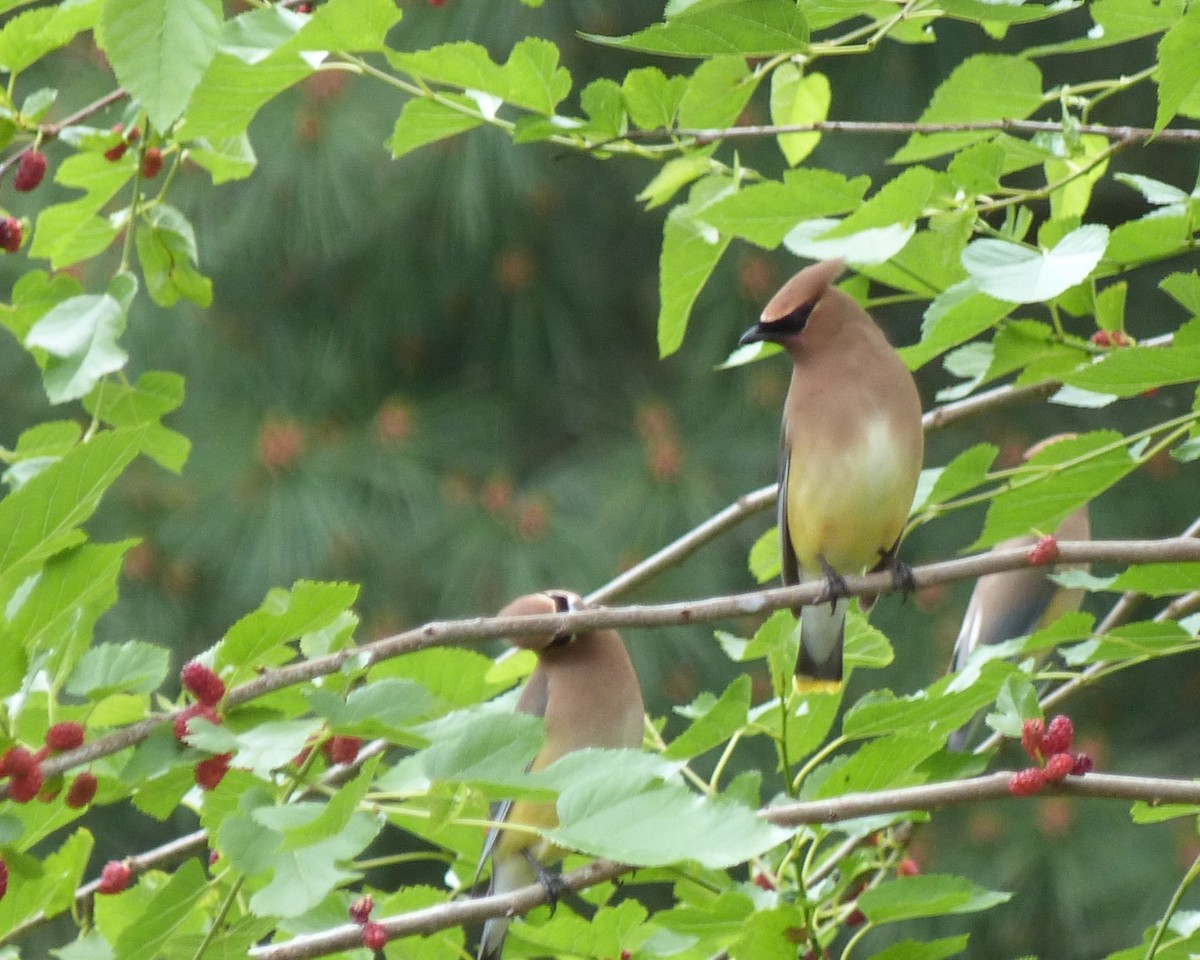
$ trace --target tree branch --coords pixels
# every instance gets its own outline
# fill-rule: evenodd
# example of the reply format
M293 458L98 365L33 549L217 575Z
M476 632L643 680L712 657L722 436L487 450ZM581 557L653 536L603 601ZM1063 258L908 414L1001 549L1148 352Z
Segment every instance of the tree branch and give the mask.
M900 135L969 132L1003 132L1013 134L1062 133L1065 125L1060 121L1020 120L1001 120L934 123L888 121L848 121L828 120L808 124L752 125L723 128L679 128L671 130L635 131L626 135L625 139L643 139L649 136L664 138L692 138L699 144L728 139L770 137L798 133L842 133ZM1073 129L1080 134L1095 134L1111 140L1132 142L1153 140L1172 143L1200 143L1200 129L1186 128L1170 128L1155 132L1152 128L1093 124L1082 124Z
M271 670L229 692L224 705L235 707L284 688L337 672L353 660L361 668L423 649L536 633L571 633L598 628L665 627L727 620L822 602L826 584L819 580L801 584L713 598L653 605L585 609L573 612L519 617L484 617L430 623L394 636L318 658ZM1171 538L1163 540L1060 542L1058 564L1179 562L1200 560L1200 539ZM913 582L917 589L1031 566L1024 548L988 552L913 568ZM42 766L47 778L137 744L160 725L173 722L183 709L145 719L76 749L47 759ZM846 578L847 595L857 596L896 592L890 571ZM8 795L6 785L0 788L0 796Z
M932 809L951 805L1006 798L1012 771L1002 771L971 779L867 793L856 793L826 800L809 801L764 808L759 814L770 822L785 828L834 823L866 816ZM455 926L480 923L489 918L525 913L546 902L546 890L538 883L501 895L492 895L443 904L380 920L392 940L415 935L425 936ZM1200 782L1194 781L1091 773L1081 777L1069 777L1040 796L1059 795L1141 801L1156 805L1167 803L1200 804ZM333 929L295 938L285 943L255 948L248 953L255 960L305 960L361 946L361 928L349 923ZM637 868L601 859L561 875L566 887L574 891L615 879Z

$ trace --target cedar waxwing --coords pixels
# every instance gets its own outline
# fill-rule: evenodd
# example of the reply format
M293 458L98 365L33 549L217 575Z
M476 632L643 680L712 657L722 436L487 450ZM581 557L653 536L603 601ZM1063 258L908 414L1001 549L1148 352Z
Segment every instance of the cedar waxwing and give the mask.
M539 659L517 702L516 710L545 718L545 742L528 769L540 770L571 751L586 748L641 748L643 740L644 708L639 682L620 636L612 629L601 629L575 634L514 636L513 645L535 651ZM481 856L480 868L490 856L493 868L488 893L504 893L537 881L545 885L552 898L558 892L544 865L560 860L566 851L531 833L494 829L488 833ZM558 822L554 803L519 800L495 804L492 820L552 829ZM538 615L577 610L582 603L576 594L555 590L521 597L505 607L498 616ZM486 920L480 944L479 960L497 960L501 955L509 920L504 917Z
M994 644L1031 634L1064 614L1078 609L1084 596L1084 590L1061 588L1048 578L1045 568L1026 567L1006 572L990 574L979 578L972 593L953 652L952 669L957 672L964 667L973 651L984 645ZM1089 507L1085 504L1064 518L1053 535L1064 541L1090 540ZM1028 535L997 543L996 550L1034 546L1038 536ZM975 721L956 731L949 740L950 749L963 750ZM1046 446L1069 435L1060 435L1043 440L1024 453L1025 460Z
M923 459L922 407L913 377L867 312L832 283L844 267L840 259L813 264L794 275L767 304L758 323L741 337L740 344L762 341L778 342L792 357L793 371L783 413L778 510L783 584L789 585L819 574L825 577L830 605L808 605L801 610L801 647L796 666L797 689L836 686L842 680L844 625L847 604L842 577L869 569L889 568L900 582L907 571L895 558L899 540L910 511Z

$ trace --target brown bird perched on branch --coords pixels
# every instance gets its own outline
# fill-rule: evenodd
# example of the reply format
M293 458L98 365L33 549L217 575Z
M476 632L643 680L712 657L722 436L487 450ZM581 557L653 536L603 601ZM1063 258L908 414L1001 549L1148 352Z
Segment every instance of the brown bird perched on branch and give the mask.
M534 651L539 659L518 700L516 710L545 719L545 742L528 769L538 771L566 754L584 748L640 748L643 740L644 706L639 683L621 637L611 628L570 633L525 635L512 638L513 645ZM488 893L503 893L540 881L553 900L558 894L557 878L546 871L546 866L561 859L565 851L534 833L496 828L489 832L481 856L480 869L490 857L493 867ZM559 823L554 803L517 800L494 805L491 820L550 830ZM579 609L581 601L577 594L553 590L518 598L500 611L500 617L561 613ZM478 960L497 960L501 955L509 921L505 916L485 921Z
M783 584L789 585L819 574L825 577L827 604L805 606L801 612L801 647L795 670L797 689L837 686L843 677L844 623L847 605L844 576L872 569L891 569L900 583L912 575L896 558L899 540L910 511L923 459L921 403L913 377L867 312L832 283L844 268L840 259L813 264L794 275L767 304L758 323L741 337L740 344L762 341L779 343L791 357L793 368L782 420L778 512Z

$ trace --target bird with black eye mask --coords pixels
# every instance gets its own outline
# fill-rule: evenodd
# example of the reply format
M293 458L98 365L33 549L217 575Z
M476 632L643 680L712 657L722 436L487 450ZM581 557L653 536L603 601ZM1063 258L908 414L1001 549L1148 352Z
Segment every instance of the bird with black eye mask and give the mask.
M923 459L922 407L913 377L868 313L845 293L832 285L844 266L840 259L813 264L794 275L765 306L758 323L741 336L740 344L763 341L781 344L792 360L792 374L782 418L778 510L783 584L790 585L820 574L826 580L823 602L801 608L801 646L794 675L798 689L836 688L842 681L846 600L844 576L872 569L891 569L899 585L911 585L911 572L896 559L899 540L910 511Z
M639 682L623 642L614 629L599 629L576 633L536 634L512 637L513 645L536 652L539 661L518 698L516 710L545 719L545 741L528 769L538 771L572 751L588 748L640 748L643 741L644 706ZM553 901L557 894L556 878L545 869L560 860L566 852L535 833L498 828L490 830L481 855L480 870L489 858L493 868L488 893L503 893L540 881ZM554 803L519 800L494 805L491 820L549 830L559 823ZM579 596L565 591L553 590L518 598L499 612L502 617L572 612L582 606ZM480 943L479 960L499 960L510 920L501 916L486 921Z

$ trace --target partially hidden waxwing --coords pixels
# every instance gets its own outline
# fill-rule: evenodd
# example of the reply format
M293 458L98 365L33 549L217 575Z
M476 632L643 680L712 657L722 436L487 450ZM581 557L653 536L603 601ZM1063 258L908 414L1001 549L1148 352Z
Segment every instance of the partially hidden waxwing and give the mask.
M625 647L616 630L602 629L570 634L514 636L513 645L536 652L539 661L518 698L516 710L545 719L545 742L528 769L538 771L569 752L586 748L641 748L643 740L644 708L640 685ZM562 859L564 850L532 833L491 829L484 844L480 867L490 858L493 866L488 893L500 894L540 881L554 895L556 891L545 867ZM492 820L551 830L559 822L553 802L518 800L494 805ZM519 598L500 611L500 617L562 613L581 608L580 597L565 591L552 590ZM480 944L479 960L499 960L510 920L503 917L486 920Z
M1084 590L1061 588L1047 577L1057 569L1071 569L1065 566L1059 568L1025 567L1010 571L985 575L976 582L954 647L952 668L955 672L963 669L972 653L980 647L1030 635L1065 614L1079 609L1084 595ZM1056 538L1065 541L1085 541L1090 539L1089 509L1086 503L1067 516L1053 533ZM1035 534L1010 539L996 545L995 550L1031 547L1039 540ZM955 731L948 742L951 749L964 749L973 723ZM1060 435L1046 439L1025 452L1025 460L1050 443L1069 435Z
M739 343L778 342L791 357L793 368L782 421L778 509L783 584L788 585L824 575L829 603L805 606L801 612L801 645L795 671L797 690L837 686L842 680L845 614L844 576L885 567L901 580L908 571L895 559L900 537L910 512L923 460L922 406L913 377L872 318L852 298L832 285L844 267L840 259L813 264L794 275L767 304L758 323L744 334Z

